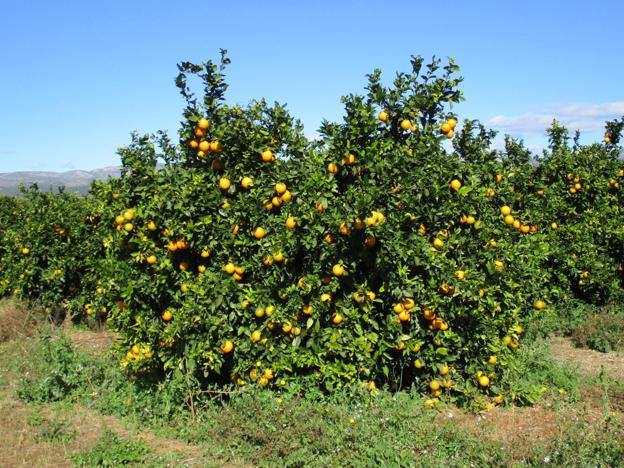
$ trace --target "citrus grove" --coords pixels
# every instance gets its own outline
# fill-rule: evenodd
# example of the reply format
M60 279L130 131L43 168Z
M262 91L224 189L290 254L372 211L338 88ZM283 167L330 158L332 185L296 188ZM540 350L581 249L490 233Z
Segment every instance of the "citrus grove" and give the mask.
M22 197L1 199L0 294L19 296L57 321L66 316L92 323L104 322L120 334L119 359L128 372L151 379L190 379L200 386L319 386L328 391L354 384L370 389L413 387L434 400L444 395L478 400L491 405L512 399L500 376L514 370L514 356L523 345L523 330L532 319L573 298L602 303L624 283L624 163L617 158L624 120L608 122L603 142L583 146L555 121L549 130L550 146L536 161L518 140L506 137L504 150L491 149L495 132L452 113L452 105L462 100L456 64L412 58L410 73L399 73L388 87L377 70L368 76L366 94L344 96L345 119L338 123L323 122L316 141L305 138L301 123L289 115L285 107L260 100L245 106L227 104L223 70L230 62L223 51L220 63L180 64L176 84L186 102L177 144L164 133L134 137L119 153L123 163L121 177L94 183L88 197L24 190ZM205 94L198 98L190 88L188 76L201 79Z

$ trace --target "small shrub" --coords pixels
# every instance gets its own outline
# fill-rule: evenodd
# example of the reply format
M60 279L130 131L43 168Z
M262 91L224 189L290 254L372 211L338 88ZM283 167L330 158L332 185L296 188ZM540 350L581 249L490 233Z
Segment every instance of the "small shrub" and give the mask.
M40 369L35 369L35 376L31 378L24 378L19 382L17 392L20 399L30 402L41 403L61 400L67 397L70 393L83 384L84 380L83 371L86 365L84 358L73 349L70 341L61 336L53 340L49 335L42 335L41 340L41 347L38 353L38 357L42 362L36 363Z
M85 453L75 453L72 458L75 465L82 467L92 467L96 466L111 467L133 464L140 464L144 463L149 452L149 446L143 441L125 440L119 437L112 432L106 431L92 450Z
M624 315L615 313L612 311L602 311L591 316L580 324L572 333L572 339L576 346L589 348L602 352L619 351L624 349Z

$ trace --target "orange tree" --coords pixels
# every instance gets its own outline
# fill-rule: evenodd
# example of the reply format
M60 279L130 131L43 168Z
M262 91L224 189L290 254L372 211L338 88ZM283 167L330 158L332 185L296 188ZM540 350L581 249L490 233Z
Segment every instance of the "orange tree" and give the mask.
M180 131L181 145L175 146L162 134L152 138L135 136L131 145L120 151L125 167L121 179L94 188L100 203L98 215L114 229L104 241L109 250L99 264L105 307L112 307L110 322L121 332L125 343L124 367L177 374L186 373L209 382L283 384L293 377L331 389L359 381L390 384L393 389L412 384L437 396L445 392L498 395L497 374L518 347L524 321L549 301L548 278L538 272L547 250L536 239L547 234L523 232L505 224L500 208L509 204L515 213L523 208L517 204L509 171L488 147L493 134L472 121L455 136L457 121L446 108L461 99L454 62L442 67L438 60L424 66L421 58L413 58L411 73L397 75L391 88L382 85L379 70L369 76L368 94L344 97L346 113L343 123L323 123L319 141L307 142L299 122L291 118L282 106L255 102L246 107L225 105L224 56L220 64L181 64L177 84L188 103ZM205 82L205 97L200 103L187 86L187 74L195 74ZM455 137L455 151L448 155L441 143ZM521 219L522 230L539 220Z
M4 228L0 240L0 295L13 295L33 302L56 319L62 319L68 311L72 311L71 303L81 292L83 286L82 277L89 269L88 259L94 257L97 250L102 250L100 238L94 231L95 219L88 214L92 199L69 194L61 190L56 194L41 191L34 185L28 189L22 188L20 198L4 198L1 208ZM84 311L72 310L76 315Z

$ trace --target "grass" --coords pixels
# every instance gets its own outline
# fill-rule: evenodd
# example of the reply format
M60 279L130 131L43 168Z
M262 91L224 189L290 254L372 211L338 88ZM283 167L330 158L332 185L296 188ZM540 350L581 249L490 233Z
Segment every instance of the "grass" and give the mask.
M187 406L187 390L182 383L148 386L127 377L103 348L93 353L88 331L79 331L80 349L59 330L45 326L38 338L13 339L0 345L0 404L23 412L22 404L32 409L29 417L22 417L32 444L45 446L48 453L58 447L60 459L70 460L77 466L118 466L125 463L146 466L188 465L217 466L223 463L260 466L462 466L466 465L497 466L529 465L614 466L622 459L624 386L602 372L598 377L585 377L553 358L547 341L535 334L520 350L514 368L499 375L500 384L510 389L508 398L528 406L497 408L489 412L476 412L470 408L460 409L450 400L431 410L420 395L407 391L393 394L382 390L375 395L354 388L330 395L312 391L304 393L291 389L280 392L241 390L219 396L195 394L194 419ZM107 347L109 342L93 332L93 341ZM576 308L564 311L567 316L582 315ZM17 395L24 404L12 399Z

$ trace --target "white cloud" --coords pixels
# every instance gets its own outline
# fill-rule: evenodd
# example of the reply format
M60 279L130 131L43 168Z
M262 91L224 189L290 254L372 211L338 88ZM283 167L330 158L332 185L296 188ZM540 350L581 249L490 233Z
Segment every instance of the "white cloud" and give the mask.
M530 112L513 116L497 115L487 121L487 125L509 133L523 135L540 133L542 135L555 119L572 131L579 130L583 132L596 132L604 128L604 121L611 119L618 118L624 115L624 101L616 101L598 104L572 104L547 106L541 112Z

